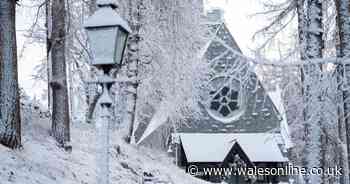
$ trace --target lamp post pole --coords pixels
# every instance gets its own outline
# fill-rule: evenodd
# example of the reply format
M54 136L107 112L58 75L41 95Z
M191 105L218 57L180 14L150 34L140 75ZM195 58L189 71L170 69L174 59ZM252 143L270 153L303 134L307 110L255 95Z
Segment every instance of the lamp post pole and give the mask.
M100 108L99 115L96 119L96 123L97 139L96 143L97 151L96 157L97 169L96 173L97 175L97 183L104 184L109 184L109 146L110 136L111 114L111 109L113 101L110 96L110 87L113 83L109 81L102 81L108 76L105 72L101 81L99 79L99 83L103 88L103 93L99 99L98 104Z
M103 90L101 97L98 100L98 110L95 121L97 134L96 147L97 148L96 161L97 171L96 169L97 179L96 183L101 184L109 184L109 147L110 135L111 113L111 109L113 101L110 95L110 90L112 85L117 82L128 82L128 80L119 79L119 80L113 78L110 73L113 68L117 69L121 67L128 36L131 30L127 22L120 17L115 10L117 6L113 0L98 0L97 3L98 8L92 16L86 21L84 26L88 35L92 58L91 65L104 72L102 75L98 76L97 81L90 81L90 83L95 83L101 85Z
M96 137L97 135L96 144L96 148L97 152L96 157L96 161L97 171L96 169L97 183L100 184L109 184L109 156L110 140L110 136L112 113L111 113L113 105L113 101L111 97L111 86L115 83L135 83L137 79L129 79L125 78L115 79L108 75L112 68L105 68L103 75L99 76L96 81L89 81L89 83L94 83L99 85L103 88L102 94L98 100L97 105L101 108L95 108L99 111L95 114L98 114L95 119L96 125Z

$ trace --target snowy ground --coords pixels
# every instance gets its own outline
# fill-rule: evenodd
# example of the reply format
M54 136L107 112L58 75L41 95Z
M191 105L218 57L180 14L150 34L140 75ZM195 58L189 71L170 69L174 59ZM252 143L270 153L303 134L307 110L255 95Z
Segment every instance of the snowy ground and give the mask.
M30 125L26 124L23 125L23 150L19 150L13 151L0 145L0 184L96 184L95 159L95 131L92 125L73 125L71 130L72 136L72 143L73 149L71 153L66 152L55 145L55 141L49 136L49 124L47 120L39 120ZM141 183L141 174L144 170L149 171L158 176L162 179L170 181L174 184L201 184L207 182L193 178L172 164L172 158L169 158L166 154L142 147L135 147L119 142L117 136L113 136L112 141L113 142L110 151L110 158L111 162L110 171L111 184L132 184ZM120 143L120 149L118 149L118 143Z

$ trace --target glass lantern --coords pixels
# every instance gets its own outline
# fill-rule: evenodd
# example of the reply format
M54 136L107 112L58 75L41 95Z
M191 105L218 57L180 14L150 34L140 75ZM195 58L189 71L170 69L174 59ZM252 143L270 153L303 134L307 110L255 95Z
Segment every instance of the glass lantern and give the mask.
M123 19L118 14L115 10L117 6L113 1L109 0L97 0L98 10L85 22L84 26L87 32L88 38L89 40L92 58L91 65L97 66L116 65L122 65L123 56L126 46L128 35L131 31L131 30L127 22Z
M128 36L128 32L119 26L107 26L105 27L98 27L88 28L87 31L89 39L91 51L93 59L91 64L96 66L103 65L121 65L122 63L123 56L125 49Z

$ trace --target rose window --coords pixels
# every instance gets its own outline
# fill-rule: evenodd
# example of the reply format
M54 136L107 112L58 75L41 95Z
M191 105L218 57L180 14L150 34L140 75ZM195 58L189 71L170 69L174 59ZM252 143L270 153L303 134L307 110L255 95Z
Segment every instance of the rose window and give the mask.
M239 109L238 104L238 96L239 92L235 90L228 88L230 87L224 86L216 95L215 93L217 92L213 91L210 93L215 94L215 96L211 102L210 107L210 109L216 111L225 117L229 115L231 112L236 110Z
M226 123L231 122L237 119L242 113L244 109L245 103L243 96L243 92L242 88L237 80L228 79L222 78L218 78L212 81L211 89L209 95L209 100L207 104L207 109L209 113L213 118Z

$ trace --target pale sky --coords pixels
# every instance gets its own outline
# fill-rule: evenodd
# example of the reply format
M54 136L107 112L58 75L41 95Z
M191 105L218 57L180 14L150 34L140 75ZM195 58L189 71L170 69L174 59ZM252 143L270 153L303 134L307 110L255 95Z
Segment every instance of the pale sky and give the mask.
M262 21L257 20L257 18L250 18L250 15L260 10L259 0L205 0L207 4L207 7L219 7L225 10L225 20L232 34L245 55L250 55L250 49L254 48L254 43L251 39L256 30L257 30L263 26ZM34 84L32 77L33 70L36 65L38 65L45 56L45 49L32 44L27 44L24 55L24 57L19 60L19 80L20 84L26 91L30 95L39 97L44 94L42 90L47 84ZM19 30L28 29L32 23L31 17L34 16L36 9L27 9L24 12L22 7L21 11L17 11L17 29ZM18 31L18 50L22 48L25 38L22 36L23 32Z
M17 50L19 58L18 63L18 68L19 74L18 72L19 82L20 86L24 88L28 95L32 96L36 95L39 98L43 93L44 84L37 84L32 80L32 76L34 68L44 59L45 55L45 50L39 44L35 44L28 42L31 41L22 35L27 32L24 32L21 30L28 30L32 26L33 22L33 18L36 12L36 8L21 8L24 6L17 6L16 16L17 42ZM22 57L20 57L20 53L23 47L26 42L24 52Z

